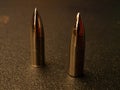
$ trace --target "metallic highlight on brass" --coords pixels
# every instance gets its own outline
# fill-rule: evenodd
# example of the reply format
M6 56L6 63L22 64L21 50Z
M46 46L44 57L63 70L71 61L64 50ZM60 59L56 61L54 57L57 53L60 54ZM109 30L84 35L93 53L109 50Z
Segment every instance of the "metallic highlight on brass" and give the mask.
M44 58L45 60L44 49L44 33L42 21L39 15L38 14L37 8L35 8L33 16L33 23L31 33L31 37L30 35L31 39L31 52L32 66L35 67L39 67L44 65L45 63Z
M75 27L72 31L71 43L70 48L70 55L69 70L69 75L73 77L79 77L83 76L83 70L84 64L84 60L85 46L85 31L82 21L81 17L79 12L78 11L76 18L76 23Z

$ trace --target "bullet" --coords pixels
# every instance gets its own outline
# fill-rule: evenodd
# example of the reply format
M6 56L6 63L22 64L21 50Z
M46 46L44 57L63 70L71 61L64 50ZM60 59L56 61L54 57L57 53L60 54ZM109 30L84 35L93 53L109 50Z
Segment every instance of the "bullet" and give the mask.
M70 76L75 77L82 77L83 75L84 61L85 47L85 31L81 17L79 12L78 11L76 18L76 23L74 29L72 30L72 34L70 48L70 55L69 68L69 72L68 72Z
M45 63L44 59L45 61L44 49L44 33L42 21L40 16L39 16L37 8L36 7L33 14L33 18L32 27L30 38L31 36L31 52L32 66L35 67L39 67L44 65Z

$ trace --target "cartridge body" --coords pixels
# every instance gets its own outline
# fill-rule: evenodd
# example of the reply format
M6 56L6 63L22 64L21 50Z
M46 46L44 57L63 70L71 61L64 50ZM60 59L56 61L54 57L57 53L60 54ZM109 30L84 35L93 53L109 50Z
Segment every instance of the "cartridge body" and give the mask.
M84 61L84 58L85 54L84 56L85 52L85 32L81 18L79 14L78 15L76 25L76 26L72 31L71 41L70 46L70 54L69 69L69 75L73 77L79 77L83 76Z
M31 35L31 54L32 66L35 67L39 67L44 65L45 63L44 59L45 61L45 57L44 52L45 54L44 49L44 33L42 21L39 15L38 16L38 12L36 8L33 15L33 23L31 33L30 37Z

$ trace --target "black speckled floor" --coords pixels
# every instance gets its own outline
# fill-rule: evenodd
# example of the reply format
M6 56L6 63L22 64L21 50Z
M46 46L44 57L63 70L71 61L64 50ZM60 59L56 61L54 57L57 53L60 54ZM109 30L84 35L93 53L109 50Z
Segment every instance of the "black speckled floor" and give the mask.
M2 0L0 3L0 90L119 90L120 88L120 6L118 1L112 0L67 0L65 3L64 0L22 0ZM71 35L71 31L73 27L75 22L75 18L77 11L80 11L83 19L84 24L86 31L86 46L85 69L85 76L82 78L72 78L67 75L67 70L69 58L69 46ZM32 16L33 11L35 7L38 7L39 12L43 20L44 27L45 31L45 40L46 62L46 67L40 69L31 67L30 56L30 35Z

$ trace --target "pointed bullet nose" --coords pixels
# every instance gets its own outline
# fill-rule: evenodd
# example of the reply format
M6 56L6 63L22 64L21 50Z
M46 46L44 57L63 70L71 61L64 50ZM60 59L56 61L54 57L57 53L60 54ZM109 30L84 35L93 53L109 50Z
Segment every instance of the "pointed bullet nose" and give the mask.
M38 12L37 8L34 9L33 18L33 30L39 33L40 36L44 35L42 34L43 32L43 27L42 20Z
M76 18L76 30L78 31L79 35L80 36L84 36L85 32L85 31L82 19L80 13L81 12L78 12Z

